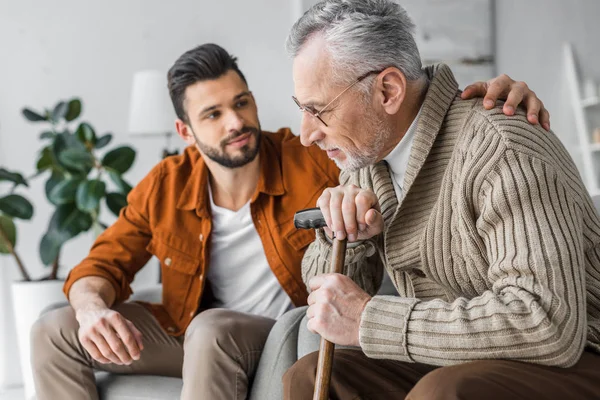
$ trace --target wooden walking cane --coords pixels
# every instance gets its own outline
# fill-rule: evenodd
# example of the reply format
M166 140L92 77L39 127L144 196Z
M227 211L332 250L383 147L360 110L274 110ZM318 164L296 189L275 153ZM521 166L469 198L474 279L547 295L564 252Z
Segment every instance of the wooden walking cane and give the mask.
M313 400L327 400L329 397L329 389L331 377L334 347L333 343L321 338ZM317 229L326 226L324 218L319 208L312 208L299 211L295 214L294 221L295 227L299 229ZM331 273L343 273L343 268L345 260L346 244L346 239L339 240L334 237L330 270Z

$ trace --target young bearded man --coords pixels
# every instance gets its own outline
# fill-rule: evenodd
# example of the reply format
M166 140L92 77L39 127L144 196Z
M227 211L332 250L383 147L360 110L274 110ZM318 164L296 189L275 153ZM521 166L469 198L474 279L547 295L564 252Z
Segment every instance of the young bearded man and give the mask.
M93 369L123 374L144 374L183 377L182 399L245 399L267 335L276 319L292 307L306 304L307 294L300 272L301 257L315 234L293 228L293 216L296 211L313 205L324 189L338 184L338 169L319 148L305 148L288 128L272 133L262 131L254 98L234 58L218 45L206 44L186 52L175 63L168 73L169 90L177 116L176 126L178 134L189 146L182 155L167 158L155 167L132 191L118 220L97 239L88 257L71 271L64 288L71 306L44 315L34 328L32 336L32 358L38 399L98 399ZM136 274L154 254L160 261L163 285L162 304L147 304L126 302L131 293L130 284ZM498 94L513 87L517 103L523 99L535 112L547 117L534 94L502 76L492 87ZM479 95L487 89L479 86Z

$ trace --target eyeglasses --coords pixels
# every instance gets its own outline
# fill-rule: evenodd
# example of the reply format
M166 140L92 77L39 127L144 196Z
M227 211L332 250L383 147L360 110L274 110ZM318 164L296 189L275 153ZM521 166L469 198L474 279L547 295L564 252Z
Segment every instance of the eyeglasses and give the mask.
M303 106L294 95L292 98L299 108L301 112L305 112L317 119L323 124L327 127L329 125L322 119L321 115L328 109L328 107L332 104L347 91L357 84L359 83L369 76L373 74L379 74L385 70L374 70L366 73L357 78L358 79L340 93L332 100L320 110L316 110L311 106Z

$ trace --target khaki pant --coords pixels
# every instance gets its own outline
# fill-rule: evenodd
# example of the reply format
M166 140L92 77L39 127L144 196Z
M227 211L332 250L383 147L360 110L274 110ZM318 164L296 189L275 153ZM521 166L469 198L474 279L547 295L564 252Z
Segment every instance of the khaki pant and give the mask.
M98 399L94 376L94 369L122 374L144 374L184 378L181 399L245 399L267 337L275 321L267 318L221 309L211 309L198 314L191 323L184 336L176 338L167 335L150 312L143 307L134 303L125 303L114 308L138 328L143 335L144 349L139 360L129 365L101 364L93 360L78 340L78 326L73 309L68 307L52 311L41 317L32 330L31 359L38 400L71 400Z
M380 400L404 399L411 400L563 400L571 399L584 400L600 399L600 355L585 351L577 365L567 369L500 360L494 361L476 361L448 367L437 367L421 364L415 364L386 360L369 359L359 350L335 350L330 391L330 398L337 400ZM298 361L284 376L284 399L289 400L312 399L318 353L311 353Z

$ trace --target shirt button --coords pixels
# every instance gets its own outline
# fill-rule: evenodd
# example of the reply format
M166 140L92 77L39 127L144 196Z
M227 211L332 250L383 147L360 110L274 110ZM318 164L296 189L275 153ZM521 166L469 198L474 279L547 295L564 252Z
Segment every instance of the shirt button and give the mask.
M172 262L172 259L169 257L167 257L164 262L167 267L171 266Z
M174 333L176 330L176 328L171 326L167 328L167 331L171 333Z
M202 280L203 278L203 274L201 273L198 278L200 279L198 280Z
M191 311L189 315L191 316L189 317L194 317L195 313L194 311Z
M199 237L199 241L201 241L202 243L203 239L203 234L200 234Z

